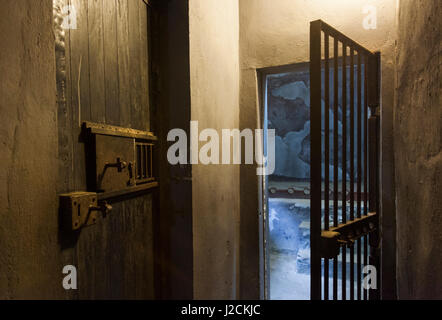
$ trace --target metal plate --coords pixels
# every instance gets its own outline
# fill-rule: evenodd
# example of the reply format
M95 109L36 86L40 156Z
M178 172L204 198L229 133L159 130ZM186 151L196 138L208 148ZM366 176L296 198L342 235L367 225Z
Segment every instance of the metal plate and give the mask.
M134 185L135 183L135 154L134 150L135 146L135 141L133 138L102 135L96 134L96 170L97 192L109 192L122 190Z
M64 194L60 195L60 205L63 211L63 223L66 228L70 230L79 230L81 227L95 224L97 220L97 211L91 210L92 208L96 208L97 204L98 198L96 193L84 192L72 192L74 193Z

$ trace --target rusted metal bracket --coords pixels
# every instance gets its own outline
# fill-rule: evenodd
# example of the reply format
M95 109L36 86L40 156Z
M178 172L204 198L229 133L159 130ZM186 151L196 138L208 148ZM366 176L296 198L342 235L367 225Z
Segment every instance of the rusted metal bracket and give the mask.
M321 258L331 259L336 257L339 253L342 246L352 246L356 240L377 230L378 226L378 217L377 213L369 213L369 214L340 225L321 232L320 251Z
M86 226L92 225L98 222L100 212L104 218L113 208L106 201L113 202L131 196L137 196L151 189L158 187L158 183L154 175L153 155L154 151L154 143L158 139L150 132L101 124L86 122L83 125L82 139L86 144L86 165L87 191L73 192L60 195L60 208L65 229L76 231Z
M98 219L98 211L105 217L113 208L105 201L100 201L97 193L89 192L74 192L60 195L60 209L62 210L63 224L66 229L75 231L87 226L95 224Z
M92 134L99 134L103 135L121 137L141 139L151 141L157 141L158 139L153 133L145 131L115 126L90 122L84 122L83 126L87 130Z

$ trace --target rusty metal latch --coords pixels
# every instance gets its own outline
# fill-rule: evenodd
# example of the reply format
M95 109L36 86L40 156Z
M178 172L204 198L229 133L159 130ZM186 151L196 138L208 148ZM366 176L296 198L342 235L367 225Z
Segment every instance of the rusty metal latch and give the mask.
M107 168L117 168L118 172L122 172L128 165L126 161L123 161L119 158L118 157L115 163L110 163L106 162L105 165L105 172Z
M94 211L101 212L102 216L105 217L112 211L112 206L105 201L101 201L100 203L99 201L99 206L90 206L89 209L90 211Z
M369 213L369 214L340 225L321 232L320 249L320 254L322 258L329 259L335 258L339 253L341 247L345 246L352 247L355 241L375 231L378 227L378 217L377 213Z
M155 176L155 168L154 164L155 156L154 150L155 142L159 139L150 132L97 123L85 122L83 125L83 133L87 148L86 159L87 189L98 193L98 201L113 198L119 198L126 195L135 195L138 193L146 192L158 186L158 182Z
M60 195L60 208L62 211L63 224L66 229L75 231L87 226L89 226L97 223L98 217L97 213L101 213L104 218L112 211L112 206L105 201L99 201L97 193L89 192L74 192Z

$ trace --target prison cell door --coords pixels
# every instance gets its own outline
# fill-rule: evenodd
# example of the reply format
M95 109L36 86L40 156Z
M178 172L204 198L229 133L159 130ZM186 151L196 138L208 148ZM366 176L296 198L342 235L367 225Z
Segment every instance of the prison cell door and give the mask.
M318 20L311 23L310 29L311 123L311 277L311 298L315 300L362 300L379 298L379 226L378 183L379 117L377 111L379 104L379 76L380 54L371 52L322 21Z
M151 69L149 43L156 9L146 0L54 0L54 26L56 38L57 86L59 139L59 183L58 188L60 196L60 242L63 253L63 265L74 265L77 270L78 290L66 293L74 298L85 299L150 299L154 297L153 224L155 209L154 195L158 183L153 172L153 153L156 137L152 134L150 80Z

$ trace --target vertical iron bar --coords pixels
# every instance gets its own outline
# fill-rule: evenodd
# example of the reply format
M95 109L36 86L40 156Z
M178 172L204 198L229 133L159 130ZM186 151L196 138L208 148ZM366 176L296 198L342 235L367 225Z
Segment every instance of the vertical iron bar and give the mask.
M311 215L310 219L311 223L310 232L311 258L311 300L321 300L321 268L320 245L319 243L321 235L321 186L322 182L321 171L321 155L322 151L321 134L321 110L321 98L321 21L317 20L310 23L310 74L311 88L310 92L311 110L310 116L311 118L311 174L310 178L311 188Z
M342 211L342 223L347 223L346 206L346 202L347 186L346 182L347 176L347 89L346 58L347 52L346 48L346 44L343 40L342 45L342 108L341 106L342 114L342 124L343 128L342 135L343 139L342 146L343 146L342 153L342 189L341 193ZM347 274L346 265L346 258L347 248L345 245L342 250L343 251L342 262L342 300L346 300L346 272Z
M354 121L355 123L354 110L355 101L354 92L354 49L350 46L350 156L349 154L350 162L350 220L354 220L354 134L355 130ZM355 297L354 292L355 281L354 276L354 246L350 246L350 281L351 285L350 290L350 300L354 300Z
M150 145L150 160L149 158L150 162L150 174L149 178L153 178L154 176L153 169L154 171L153 164L153 145Z
M333 126L334 138L333 150L334 154L333 158L334 168L333 180L334 184L333 191L333 197L334 205L333 203L334 213L333 217L334 219L334 226L337 227L338 225L338 191L339 193L338 184L338 168L339 164L338 157L339 157L338 152L339 150L338 139L338 97L338 40L335 36L334 39L334 78L333 82L334 94L334 109L333 116L334 122ZM335 257L333 267L333 299L336 300L338 299L338 257Z
M145 144L143 144L143 154L142 159L143 159L142 163L143 171L143 179L147 178L147 145Z
M379 126L380 122L378 116L371 116L369 120L370 132L370 168L373 168L373 174L370 174L370 184L371 182L371 176L374 175L374 182L373 187L370 187L370 193L373 191L377 196L378 192L378 164L379 136ZM379 245L380 241L379 236L379 219L377 225L378 229L371 233L370 234L370 265L375 266L377 273L377 279L378 289L370 289L369 298L372 300L380 300L380 291L379 287L380 283L380 262ZM379 218L379 211L377 206L373 212L377 212L378 220ZM377 199L374 201L377 202Z
M367 98L371 113L368 123L369 141L369 189L369 212L377 212L379 220L379 155L380 122L377 113L377 109L380 105L381 65L381 56L379 51L373 55L369 55L368 68L367 67L368 79ZM369 290L369 300L380 300L380 291L379 287L380 281L380 251L379 246L380 242L379 235L379 228L371 233L369 237L370 247L370 254L369 261L370 265L375 266L378 271L377 278L378 288Z
M368 241L367 243L368 236L364 236L361 240L362 241L363 251L363 255L362 266L364 267L361 267L363 271L363 269L367 264L367 253ZM367 300L367 294L368 292L364 286L362 289L362 298L363 300ZM364 275L363 273L362 279L364 279Z
M360 218L361 216L361 176L362 172L361 159L362 144L361 140L362 136L362 127L361 129L362 119L361 115L362 107L362 94L361 90L362 82L361 57L361 53L362 52L358 51L358 71L357 88L358 92L357 119L357 217ZM362 264L361 257L362 254L361 249L361 239L357 239L357 276L358 280L357 286L358 290L357 297L358 295L358 300L362 300L361 291L362 287L361 278L361 262Z
M377 138L376 125L377 127L376 120L376 115L371 114L369 121L369 135L370 133L369 140L370 140L369 147L370 164L369 175L369 212L376 212L376 196L377 188L376 165L375 160L376 162L376 149L377 145L376 144Z
M370 136L369 139L369 212L378 212L378 178L377 174L378 168L378 161L377 136L378 132L376 127L377 109L380 104L380 53L378 52L371 56L370 55L368 73L368 84L367 93L368 97L367 101L370 108L369 131Z
M142 146L139 144L137 144L137 178L140 179L142 178L142 168L141 170L142 164Z
M364 175L363 173L364 179L364 215L368 215L368 182L367 178L368 168L368 102L367 98L368 92L368 75L367 71L368 65L368 57L366 53L364 56L364 122ZM368 266L368 236L364 236L364 266ZM368 289L364 289L364 300L368 300Z
M325 173L324 180L324 216L325 230L329 230L329 211L330 179L329 171L330 149L329 137L330 125L329 113L330 107L330 87L329 54L329 36L326 31L324 36L325 42L324 46L325 48L325 75L324 79L325 87L325 115L324 113L325 123L324 127L325 135L325 150L324 169ZM324 262L324 300L329 300L329 259L325 257Z
M363 246L364 244L364 257L363 261L364 267L368 265L368 235L366 236L364 236L363 241L364 241ZM368 290L369 289L365 288L363 290L363 300L368 300Z
M364 57L364 145L364 202L364 214L368 216L368 98L367 100L368 92L368 74L367 70L369 63L369 59L366 54Z
M369 204L370 208L370 212L376 212L379 216L379 212L376 207L376 197L378 190L378 182L377 175L378 171L377 169L378 163L377 159L378 155L379 121L375 114L371 114L369 121L369 138L370 140L369 145L370 177L369 175L370 199ZM377 280L378 288L369 290L369 300L378 300L380 291L379 286L380 282L379 265L379 229L369 234L370 248L370 260L369 258L370 265L375 266L377 270ZM377 224L379 228L379 222Z

